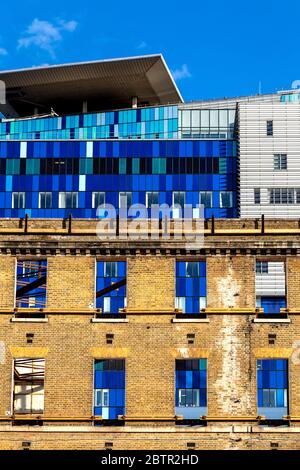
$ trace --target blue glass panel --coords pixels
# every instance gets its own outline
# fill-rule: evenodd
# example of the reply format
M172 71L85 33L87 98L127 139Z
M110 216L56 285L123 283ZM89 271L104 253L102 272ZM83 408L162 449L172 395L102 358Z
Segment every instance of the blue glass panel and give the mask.
M193 371L193 379L192 388L200 388L200 371Z
M176 373L177 385L176 383L177 388L186 388L186 374L185 372L180 370L181 371L177 371Z
M207 406L207 390L205 389L200 389L200 406Z
M275 371L270 371L269 376L269 384L270 388L275 388L276 386L276 380L277 372Z
M193 388L193 372L191 371L186 371L185 375L186 381L186 388Z
M95 371L95 388L104 388L103 381L103 372L101 371Z
M277 407L283 407L284 405L284 390L282 389L277 389L276 392L276 403Z

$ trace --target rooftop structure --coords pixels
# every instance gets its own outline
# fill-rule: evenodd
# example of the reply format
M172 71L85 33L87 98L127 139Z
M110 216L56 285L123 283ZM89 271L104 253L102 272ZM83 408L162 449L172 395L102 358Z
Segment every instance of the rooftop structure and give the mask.
M1 107L7 117L28 116L41 113L50 113L52 108L57 114L71 114L81 112L129 108L133 106L148 106L179 103L183 100L162 55L153 55L67 64L6 71L0 71L0 79L6 84L7 101L10 108Z

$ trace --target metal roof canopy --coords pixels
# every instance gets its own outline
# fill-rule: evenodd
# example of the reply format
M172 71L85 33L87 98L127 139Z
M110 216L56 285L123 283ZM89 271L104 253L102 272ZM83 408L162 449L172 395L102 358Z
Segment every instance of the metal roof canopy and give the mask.
M132 107L132 98L137 97L139 106L177 103L184 102L162 55L158 54L116 59L75 63L16 70L6 71L0 71L0 78L6 85L6 100L20 116L32 115L37 107L39 113L49 112L51 107L60 114L77 113L82 111L83 102L87 101L87 112L106 110L128 108Z

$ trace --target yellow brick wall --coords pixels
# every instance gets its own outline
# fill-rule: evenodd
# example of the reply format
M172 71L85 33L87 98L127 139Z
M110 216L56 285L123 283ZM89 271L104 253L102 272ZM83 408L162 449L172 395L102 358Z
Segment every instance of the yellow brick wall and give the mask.
M86 309L93 306L95 301L95 258L91 257L62 256L48 257L47 301L47 307L57 309L62 307L66 309L68 308L73 309Z
M271 357L289 355L290 397L290 414L300 417L300 362L298 358L300 317L293 313L290 324L253 323L254 314L209 314L209 323L172 323L174 306L175 286L175 256L129 256L128 261L128 323L91 323L92 315L78 315L75 308L87 308L94 300L95 257L77 256L52 256L48 258L48 307L70 309L66 314L49 314L48 323L11 323L12 314L0 314L0 418L11 408L12 366L13 358L22 351L29 355L32 347L32 355L42 350L46 351L45 396L45 417L62 417L60 425L69 426L69 432L59 432L56 424L45 423L42 432L37 428L11 428L10 424L0 423L0 449L20 449L22 440L32 439L32 449L102 449L106 441L114 441L114 449L186 449L187 442L196 442L196 448L215 449L239 448L268 449L273 441L279 442L279 448L300 449L299 433L269 433L257 427L252 433L247 432L247 426L257 426L246 418L256 416L256 358L262 353ZM96 428L86 423L64 422L62 418L89 417L93 412L93 361L100 355L104 357L126 357L126 415L131 418L144 417L150 421L128 422L123 428ZM222 421L204 428L182 428L162 419L174 415L175 358L208 357L208 416L221 418L244 417L246 421L238 422ZM207 257L207 286L208 304L209 308L244 307L254 308L255 304L255 283L254 256L223 256ZM1 281L8 288L0 290L2 308L12 306L14 291L14 256L0 257ZM288 260L289 302L295 309L300 307L297 281L300 275L300 264L297 257ZM27 344L26 336L27 332L34 333L32 346ZM113 345L107 345L106 334L114 334ZM187 334L195 334L194 344L188 344ZM270 346L268 336L276 333L275 344ZM151 421L154 416L162 421ZM232 425L237 429L233 434Z
M174 274L175 272L175 262L174 258L158 256L139 256L128 258L127 265L127 302L128 310L133 310L137 309L146 310L174 310L175 280Z
M288 308L292 309L296 309L300 307L300 288L299 290L300 282L300 257L294 257L288 256L286 263L286 273L287 295L287 304Z
M0 256L0 308L14 308L15 286L15 280L16 260L14 257Z

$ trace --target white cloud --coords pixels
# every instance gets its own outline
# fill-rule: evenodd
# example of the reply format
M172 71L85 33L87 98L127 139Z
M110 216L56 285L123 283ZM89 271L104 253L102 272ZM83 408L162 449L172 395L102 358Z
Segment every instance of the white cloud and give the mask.
M148 47L148 45L145 41L141 41L138 45L137 48L140 49L144 49Z
M7 50L4 48L0 47L0 56L4 56L8 54Z
M77 26L77 22L72 20L67 22L63 20L60 20L55 24L45 20L40 20L36 17L28 27L26 31L25 35L18 40L18 48L27 48L31 46L35 46L43 50L48 52L53 59L55 56L55 48L58 43L63 40L62 33L65 31L70 32L74 32Z
M187 64L183 64L181 67L172 71L173 78L176 80L180 80L182 79L189 78L192 76L188 68Z
M76 21L72 20L67 22L63 20L59 20L59 24L60 24L62 29L69 32L74 32L77 27L78 23Z

